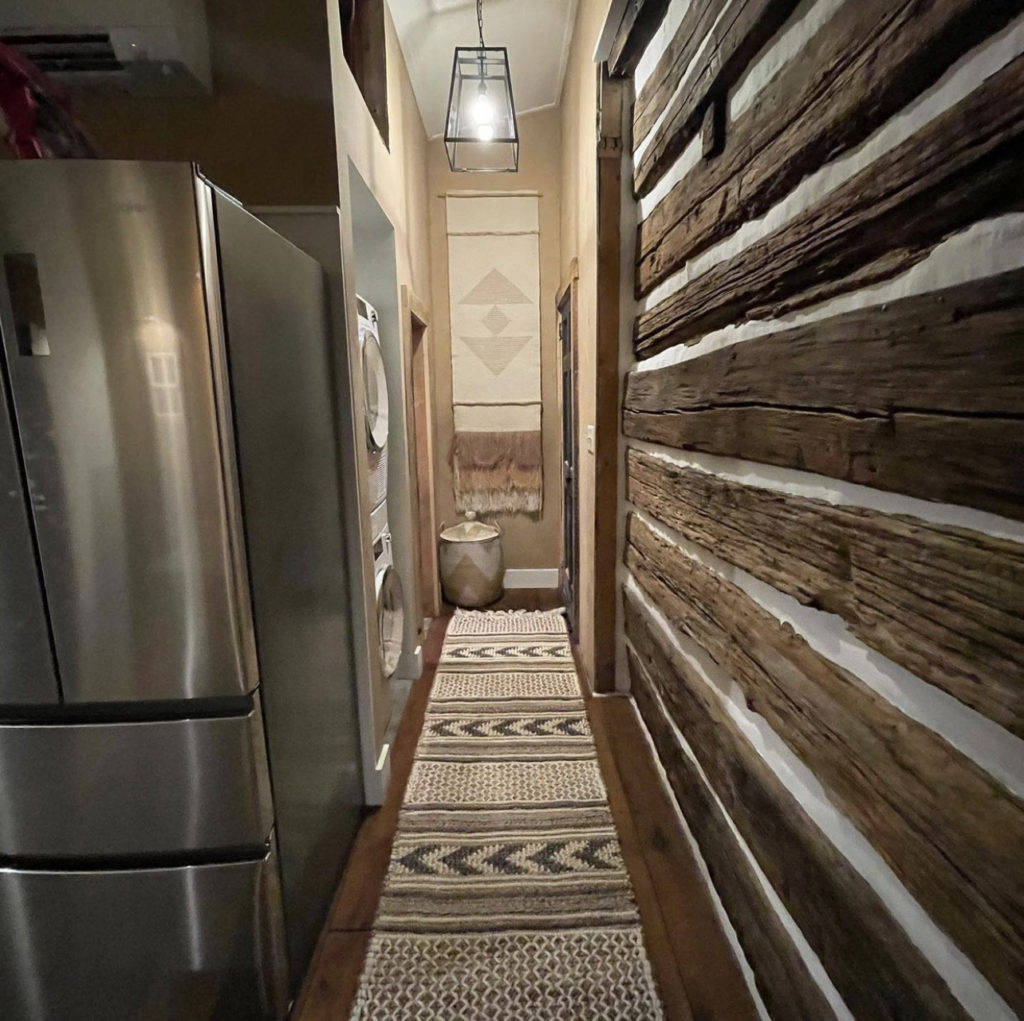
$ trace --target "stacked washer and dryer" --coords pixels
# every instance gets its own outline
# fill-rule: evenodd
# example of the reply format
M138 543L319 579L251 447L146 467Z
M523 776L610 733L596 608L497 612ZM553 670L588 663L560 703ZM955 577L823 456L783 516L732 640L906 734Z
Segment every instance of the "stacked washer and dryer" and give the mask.
M404 601L400 577L393 564L392 541L388 518L388 461L389 405L385 369L376 310L364 299L357 296L359 339L365 388L366 432L368 451L371 534L373 549L376 602L382 676L386 681L395 674L402 654L404 631Z

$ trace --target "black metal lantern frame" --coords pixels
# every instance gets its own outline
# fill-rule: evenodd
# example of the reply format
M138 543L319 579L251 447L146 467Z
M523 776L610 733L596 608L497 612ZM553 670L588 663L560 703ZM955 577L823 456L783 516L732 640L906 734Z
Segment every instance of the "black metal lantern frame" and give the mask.
M451 169L456 172L514 172L518 170L519 140L507 51L506 47L490 47L482 45L482 25L480 46L455 48L444 140Z

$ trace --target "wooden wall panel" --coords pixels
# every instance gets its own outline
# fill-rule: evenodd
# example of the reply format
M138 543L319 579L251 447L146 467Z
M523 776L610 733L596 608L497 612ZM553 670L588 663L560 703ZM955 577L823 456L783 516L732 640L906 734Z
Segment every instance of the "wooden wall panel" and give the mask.
M868 645L1024 738L1024 683L1020 664L1024 663L1024 546L966 530L934 525L919 519L847 507L744 485L631 450L626 458L629 502L694 541L804 604L842 615L852 632Z
M916 263L944 238L981 218L1024 208L1020 169L1024 154L1024 57L1016 58L957 104L783 226L701 274L636 319L634 346L638 357L646 357L676 343L695 341L703 333L746 319L769 318L890 277Z
M637 597L627 592L624 602L626 634L643 669L634 690L645 685L657 689L667 712L686 739L711 786L775 890L826 969L853 1016L869 1021L910 1018L963 1018L967 1016L946 985L896 923L878 895L822 833L734 723L692 668L662 635Z
M774 1021L834 1021L836 1016L807 968L730 829L725 813L718 807L697 770L679 744L669 720L654 697L654 686L631 650L629 662L636 703L667 774L671 788L682 809L745 955L754 973L758 990Z
M668 8L670 0L627 0L626 8L612 44L607 63L610 74L627 75L633 72L646 47L650 42L661 23Z
M653 210L638 230L636 296L641 296L702 250L734 232L743 222L761 216L813 170L858 145L902 107L932 84L954 61L1024 9L1024 0L941 0L923 5L916 0L861 0L843 5L813 38L758 95L754 103L731 124L722 158L698 162ZM637 98L635 123L638 141L649 128L654 99L675 85L671 67L660 64ZM706 2L689 7L684 22L701 7L714 11L717 4ZM700 45L700 38L692 35L686 40L692 49ZM693 56L682 48L682 62Z
M736 83L751 60L784 22L797 5L798 0L730 0L724 12L712 29L705 45L666 109L664 119L635 164L634 187L637 196L645 195L652 189L699 130L705 109L717 97L724 97L730 87ZM636 134L633 144L638 145L642 139ZM680 74L686 69L676 64Z
M700 49L709 31L730 0L694 0L686 8L675 33L638 93L634 104L632 137L637 144L648 134L676 91L681 78Z
M1024 845L1024 805L984 771L932 731L908 717L852 675L826 659L743 592L667 543L634 514L629 519L626 561L629 570L674 627L693 638L742 688L750 704L822 782L831 797L871 842L921 904L950 935L1015 1010L1024 1011L1024 867L1019 851Z
M623 425L627 435L682 448L776 464L927 499L948 501L1024 519L1024 385L1024 271L1016 270L998 276L850 312L730 346L670 367L628 374Z

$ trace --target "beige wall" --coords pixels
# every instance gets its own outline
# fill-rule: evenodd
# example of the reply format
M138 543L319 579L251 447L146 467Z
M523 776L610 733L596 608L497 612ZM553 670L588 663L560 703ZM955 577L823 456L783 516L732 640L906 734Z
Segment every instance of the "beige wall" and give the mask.
M408 73L389 12L385 16L390 149L383 142L342 52L339 9L335 0L328 0L327 12L333 76L335 128L337 140L337 176L343 219L351 225L350 190L350 165L355 169L394 228L396 287L394 307L401 308L401 289L405 287L430 314L429 212L427 198L427 141ZM386 773L376 774L372 768L399 706L398 689L382 680L376 654L377 633L367 500L363 497L360 546L368 642L364 660L357 649L357 672L368 674L373 753L363 759L370 800L378 801L386 787ZM363 397L354 304L357 250L345 251L346 271L345 283L352 396L357 421L361 418ZM366 450L360 434L353 446L356 479L366 478ZM406 592L407 608L415 615L416 593ZM396 536L401 526L389 512L389 521ZM394 485L396 475L391 471L389 484ZM409 339L403 329L403 344Z
M429 339L434 368L434 410L436 424L436 500L438 521L454 522L460 516L455 509L452 470L449 457L453 434L451 354L446 213L443 195L450 191L499 191L532 190L540 193L540 285L542 420L544 464L543 511L537 515L518 514L496 517L504 532L503 550L506 568L556 568L561 562L561 418L556 306L560 274L560 175L561 117L555 108L520 116L520 165L517 174L458 175L450 171L442 139L429 142L428 171L433 282L433 328Z
M577 260L579 273L576 336L578 347L579 484L579 596L580 612L579 635L581 661L590 683L594 680L594 457L586 443L587 428L595 425L596 374L597 184L596 127L597 69L592 57L608 13L609 0L579 0L573 37L561 96L562 152L561 266L563 279L568 277L573 260Z
M385 145L367 109L355 80L341 52L339 22L333 4L328 0L332 31L338 33L334 72L335 123L338 138L338 173L348 175L347 159L351 161L394 227L397 253L399 287L405 284L424 305L430 307L429 219L427 193L427 140L411 83L390 13L385 5L390 150Z
M144 98L120 95L76 94L73 99L77 118L94 141L102 158L197 161L210 179L248 205L334 205L338 196L326 7L318 0L302 0L289 4L253 4L240 0L206 0L213 80L212 96L193 99Z

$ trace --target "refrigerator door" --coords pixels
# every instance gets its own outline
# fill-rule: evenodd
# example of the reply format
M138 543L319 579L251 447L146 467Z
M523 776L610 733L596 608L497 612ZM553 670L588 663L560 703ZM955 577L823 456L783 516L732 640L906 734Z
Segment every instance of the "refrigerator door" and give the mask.
M229 361L261 680L293 976L297 981L306 969L361 816L362 783L343 519L341 515L342 486L335 424L326 287L322 267L227 198L214 193Z
M22 478L18 464L16 443L5 393L2 353L0 351L0 705L22 703L57 703L59 696L41 591Z
M225 471L221 456L202 279L192 169L184 164L65 160L0 163L0 256L18 277L13 297L11 270L0 288L0 315L16 423L22 446L62 690L68 703L173 699L239 695L255 686L243 595L238 591L225 496Z
M61 857L85 859L107 856L166 856L244 849L259 855L274 822L263 730L258 709L253 708L247 715L151 722L0 726L0 857L51 860Z
M95 1021L102 1018L141 1021L276 1021L286 1015L287 995L280 896L273 854L263 859L202 866L124 871L28 871L0 868L0 916L9 921L4 951L0 956L0 1015L7 1021Z

